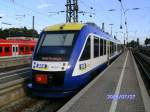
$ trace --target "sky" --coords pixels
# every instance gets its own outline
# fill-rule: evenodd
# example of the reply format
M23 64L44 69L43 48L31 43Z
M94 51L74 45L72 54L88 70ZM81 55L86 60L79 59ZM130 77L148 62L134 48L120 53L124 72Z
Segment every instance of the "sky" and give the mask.
M66 9L65 5L67 0L0 0L0 18L0 27L3 29L13 27L22 27L26 26L28 28L32 28L32 17L35 16L35 29L40 33L42 29L46 27L47 26L65 22L66 17L66 13L53 13L56 12L61 11L65 11ZM79 13L79 21L86 22L93 22L100 26L104 21L105 25L105 31L110 32L112 27L108 24L113 24L112 29L113 35L117 35L117 38L123 42L125 29L124 21L125 23L125 18L123 14L123 10L121 13L121 5L119 1L117 0L78 0L79 7L79 11L83 11L90 12L84 15ZM124 8L124 10L127 10L126 13L128 29L129 34L128 35L128 41L135 40L139 37L141 43L143 44L146 37L150 37L150 1L148 0L122 0L122 4ZM123 25L123 29L120 29L120 25ZM137 10L133 10L133 8L140 8ZM116 9L113 11L108 11L111 9ZM12 24L10 25L2 24L4 23ZM92 17L89 16L92 14ZM90 8L93 7L93 9Z

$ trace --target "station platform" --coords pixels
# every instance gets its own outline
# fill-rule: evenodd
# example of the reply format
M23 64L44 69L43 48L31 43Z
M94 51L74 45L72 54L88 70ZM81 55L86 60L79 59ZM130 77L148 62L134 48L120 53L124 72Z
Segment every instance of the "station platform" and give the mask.
M131 52L130 51L126 51L120 55L116 60L101 73L91 82L76 95L68 102L61 108L57 111L60 112L150 112L150 99L147 92L143 81L139 72L136 64Z

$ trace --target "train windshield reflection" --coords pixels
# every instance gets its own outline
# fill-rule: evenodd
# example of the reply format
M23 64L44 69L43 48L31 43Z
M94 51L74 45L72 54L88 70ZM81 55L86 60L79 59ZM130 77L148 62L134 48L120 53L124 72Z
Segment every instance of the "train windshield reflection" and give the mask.
M73 40L75 34L73 33L62 33L64 34L60 33L53 33L55 34L51 33L53 34L49 33L51 34L46 34L43 42L41 46L72 46Z

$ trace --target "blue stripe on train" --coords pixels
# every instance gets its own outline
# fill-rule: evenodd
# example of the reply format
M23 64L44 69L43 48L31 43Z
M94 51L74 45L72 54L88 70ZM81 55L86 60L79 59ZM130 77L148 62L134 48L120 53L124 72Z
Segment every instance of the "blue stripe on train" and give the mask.
M81 30L78 36L78 39L77 40L71 56L70 59L69 63L71 66L71 68L66 71L66 74L64 80L64 88L75 88L75 86L81 87L79 86L82 85L82 82L79 82L80 78L81 80L82 78L83 82L87 82L88 77L90 77L88 72L87 75L81 75L79 80L78 78L79 78L78 76L74 77L72 77L73 71L74 69L80 54L83 47L86 39L89 34L91 33L99 35L106 37L106 39L109 39L109 36L107 35L103 32L102 32L98 29L97 29L90 25L85 25ZM76 83L77 82L79 83Z
M92 72L95 72L93 71L98 70L100 72L104 70L107 66L107 62L104 63L96 67L90 71L86 73L79 76L73 77L71 78L73 79L68 82L68 85L65 90L65 88L52 87L54 88L46 88L44 91L44 92L38 88L37 90L37 88L29 87L30 88L33 90L32 93L34 95L45 97L55 98L66 97L70 96L77 92L80 89L86 85L89 81L91 77ZM115 56L112 60L111 58L111 61L118 57L120 55Z

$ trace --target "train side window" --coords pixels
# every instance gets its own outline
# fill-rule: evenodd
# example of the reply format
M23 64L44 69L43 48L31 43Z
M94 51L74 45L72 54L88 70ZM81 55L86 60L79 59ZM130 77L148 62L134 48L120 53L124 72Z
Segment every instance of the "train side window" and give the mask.
M112 49L112 42L110 42L110 55L111 57Z
M109 56L111 56L111 41L109 41Z
M15 52L15 47L13 47L13 52Z
M29 51L29 47L25 47L25 50L26 52Z
M18 52L18 47L16 47L16 52Z
M119 44L117 46L117 51L119 52L120 51Z
M113 48L114 52L112 53L115 53L115 43L113 44L114 46L114 50Z
M24 51L24 47L20 47L20 52L23 52Z
M2 53L2 47L0 47L0 53Z
M115 53L117 50L117 44L115 42Z
M99 56L99 38L94 38L94 58Z
M100 39L100 56L103 56L103 39Z
M111 46L112 51L111 54L113 54L113 41L112 44L112 48Z
M10 47L5 47L5 52L8 52L6 53L10 52Z
M91 41L90 36L87 40L87 41L82 54L80 60L81 61L90 59L91 50L91 46L90 41Z
M107 53L110 58L110 41L107 41Z
M112 56L114 52L114 43L112 41Z
M122 51L121 50L121 46L122 45L118 44L118 52Z
M104 40L104 55L106 55L106 40Z

